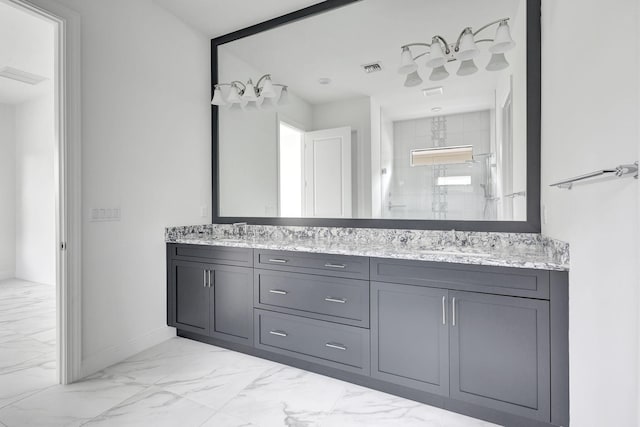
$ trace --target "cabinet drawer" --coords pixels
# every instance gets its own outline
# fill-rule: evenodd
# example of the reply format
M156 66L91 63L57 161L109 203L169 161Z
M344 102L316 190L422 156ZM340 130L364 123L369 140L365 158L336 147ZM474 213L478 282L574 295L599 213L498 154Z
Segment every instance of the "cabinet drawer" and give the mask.
M198 245L168 245L169 251L169 257L177 259L184 259L204 262L238 266L253 267L253 249Z
M280 311L287 313L364 327L369 327L369 285L368 281L286 272L263 270L255 270L255 307Z
M255 327L257 332L256 337L256 347L316 363L362 374L369 375L369 331L365 329L294 316L260 310L254 310Z
M371 258L371 280L390 283L397 283L494 294L542 299L549 299L549 271L530 269L438 263L435 262Z
M255 264L256 268L273 269L284 271L301 272L339 277L368 280L369 276L369 258L365 257L293 252L262 250L255 250Z

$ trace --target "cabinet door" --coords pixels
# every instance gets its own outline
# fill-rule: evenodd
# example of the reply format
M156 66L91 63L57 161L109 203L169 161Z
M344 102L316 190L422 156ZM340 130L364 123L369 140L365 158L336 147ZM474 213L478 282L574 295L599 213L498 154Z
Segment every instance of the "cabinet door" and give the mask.
M209 336L249 345L253 344L253 268L215 265L210 267L212 272L211 323L212 327Z
M173 261L171 269L171 285L170 289L173 294L167 297L174 299L173 321L169 325L183 330L203 334L208 334L210 330L209 323L210 288L208 286L208 270L205 264L187 262L183 261Z
M371 282L372 376L379 379L440 395L449 395L449 348L447 309L448 290L405 285Z
M548 422L550 417L549 302L540 300L455 291L449 291L453 306L450 338L451 362L450 371L451 397L491 408Z

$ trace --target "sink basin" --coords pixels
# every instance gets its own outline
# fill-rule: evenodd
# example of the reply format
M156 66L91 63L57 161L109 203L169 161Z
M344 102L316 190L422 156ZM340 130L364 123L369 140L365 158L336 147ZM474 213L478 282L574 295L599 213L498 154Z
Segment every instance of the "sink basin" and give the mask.
M489 257L492 255L488 253L474 252L455 251L439 250L434 250L418 249L416 252L423 254L433 255L450 256L460 256L483 257Z

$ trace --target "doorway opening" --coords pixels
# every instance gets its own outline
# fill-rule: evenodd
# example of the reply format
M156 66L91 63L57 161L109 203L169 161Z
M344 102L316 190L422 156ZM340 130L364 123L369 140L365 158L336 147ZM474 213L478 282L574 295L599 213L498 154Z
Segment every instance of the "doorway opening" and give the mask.
M57 383L56 369L57 365L57 244L57 152L56 119L57 115L56 51L57 23L36 15L14 3L0 2L0 207L0 300L3 316L0 333L4 337L0 359L0 364L5 365L18 361L36 377L38 386ZM30 382L22 382L15 385L21 390L12 390L13 395L32 392Z
M0 326L11 326L0 331L0 342L5 344L0 353L10 363L11 358L20 361L20 367L30 370L28 364L41 357L48 357L50 362L37 365L49 371L36 379L29 370L29 381L6 379L17 386L8 391L14 396L32 391L29 387L50 386L50 382L67 384L81 378L80 253L81 232L80 161L80 15L59 3L46 0L0 0L0 18L10 23L0 23L0 87L3 118L0 132L4 132L0 149L6 151L0 155L2 180L10 183L0 188L0 279L18 279L10 287L18 288L18 294L0 298L3 316L11 318ZM31 293L19 279L24 279L33 288ZM30 339L8 342L23 334ZM50 347L38 347L36 341ZM25 373L8 370L18 376Z

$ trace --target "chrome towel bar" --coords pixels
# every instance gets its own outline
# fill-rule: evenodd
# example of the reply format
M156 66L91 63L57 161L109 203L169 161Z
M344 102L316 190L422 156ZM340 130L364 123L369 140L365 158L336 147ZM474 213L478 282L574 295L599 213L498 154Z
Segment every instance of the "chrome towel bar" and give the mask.
M618 177L624 177L633 174L635 179L638 179L638 160L632 164L624 164L611 169L604 169L585 174L571 178L551 184L549 185L560 188L571 189L574 183L588 179L598 177L604 175L613 174Z

